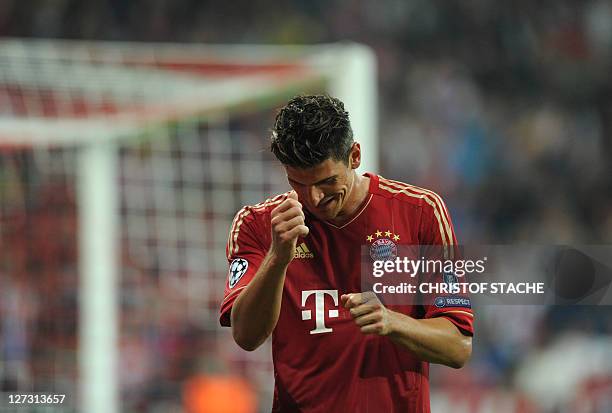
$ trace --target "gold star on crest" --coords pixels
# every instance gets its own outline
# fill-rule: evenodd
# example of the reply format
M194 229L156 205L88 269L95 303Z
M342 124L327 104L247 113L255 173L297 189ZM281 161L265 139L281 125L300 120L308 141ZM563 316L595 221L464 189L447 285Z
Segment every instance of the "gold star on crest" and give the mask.
M392 234L391 231L386 231L385 234L386 237L391 237Z
M372 235L368 235L367 237L367 241L370 242L374 241L373 240L373 236Z
M398 241L400 240L400 236L395 234L393 236L394 241Z
M377 230L375 234L377 238L381 236L382 236L382 232L379 230Z

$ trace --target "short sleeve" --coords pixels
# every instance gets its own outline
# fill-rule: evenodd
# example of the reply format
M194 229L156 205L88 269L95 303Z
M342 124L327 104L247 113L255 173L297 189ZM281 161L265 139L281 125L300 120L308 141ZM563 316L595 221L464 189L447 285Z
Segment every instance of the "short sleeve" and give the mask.
M423 254L428 259L440 260L444 263L461 259L460 250L458 246L452 222L445 204L441 197L429 190L428 204L424 208L419 232L420 236L420 243ZM423 295L424 318L445 317L450 321L465 335L472 336L474 332L473 321L474 317L469 296L466 294L432 293ZM450 284L467 281L464 277L460 277L454 272L445 269L441 272L426 273L422 275L422 280L431 283L443 283Z
M234 302L240 293L249 283L253 279L267 252L263 242L267 238L264 229L258 224L255 213L250 208L246 207L237 213L230 228L226 250L226 255L228 262L228 270L223 299L220 309L220 324L227 327L231 325L231 309Z

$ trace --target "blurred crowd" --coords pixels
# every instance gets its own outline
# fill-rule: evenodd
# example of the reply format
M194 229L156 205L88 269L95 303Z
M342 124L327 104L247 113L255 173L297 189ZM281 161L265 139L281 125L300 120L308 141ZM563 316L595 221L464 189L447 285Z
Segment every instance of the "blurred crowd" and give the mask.
M611 239L610 161L612 157L612 85L608 75L612 67L612 6L606 0L539 2L520 1L501 5L486 0L466 1L290 1L278 3L266 0L225 3L187 0L117 1L42 0L23 2L9 0L0 4L0 36L172 42L305 44L352 40L372 46L379 60L382 172L392 177L435 187L450 200L462 239L500 242L521 240L605 242Z
M197 1L9 0L0 2L0 36L19 37L207 43L243 43L308 44L351 40L371 46L378 57L380 102L380 152L380 174L433 189L446 199L461 243L607 244L612 242L612 78L612 4L608 0L517 2L400 0L368 1ZM492 395L494 401L507 391L516 402L516 411L577 412L604 412L612 403L612 307L509 307L478 309L473 359L463 371L432 368L432 389ZM51 233L74 238L74 215L61 206L63 220L53 220L45 215L61 192L49 187L46 197L37 204L36 222L22 222L3 211L1 238L0 315L3 389L11 389L36 377L59 377L58 367L76 375L74 367L61 362L35 363L35 359L56 361L63 348L74 348L77 293L75 268L56 278L51 262L75 263L74 250L52 250L55 244L35 237ZM128 403L136 411L151 411L151 399L170 400L182 391L158 383L181 383L193 375L195 360L205 359L214 364L216 344L207 339L207 330L181 322L180 313L151 328L127 317L123 322L135 324L127 330L152 334L156 347L152 352L125 334L124 357L137 367L123 370L125 384L144 376L148 382L135 384L142 392ZM160 298L146 289L147 277L133 274L134 299L154 304ZM208 367L207 371L242 371L239 366ZM446 395L434 395L438 407L443 408ZM44 349L54 347L53 358L45 358ZM166 360L162 368L155 360Z

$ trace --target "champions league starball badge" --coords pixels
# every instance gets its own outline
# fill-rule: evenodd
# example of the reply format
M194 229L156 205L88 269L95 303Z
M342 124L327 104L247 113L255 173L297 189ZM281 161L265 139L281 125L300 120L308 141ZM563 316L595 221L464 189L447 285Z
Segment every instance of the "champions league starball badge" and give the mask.
M230 289L234 287L240 280L246 272L248 268L248 262L244 259L240 258L236 258L231 262L229 270L228 283Z

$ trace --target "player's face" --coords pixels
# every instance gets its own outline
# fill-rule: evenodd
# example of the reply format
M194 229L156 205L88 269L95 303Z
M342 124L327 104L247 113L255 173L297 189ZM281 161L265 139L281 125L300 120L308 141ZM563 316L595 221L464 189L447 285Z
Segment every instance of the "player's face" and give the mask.
M299 200L307 210L320 219L333 220L343 213L348 206L348 202L355 183L356 175L354 170L359 164L354 162L354 154L352 153L348 163L329 159L311 168L305 169L285 166L289 183L298 195Z

